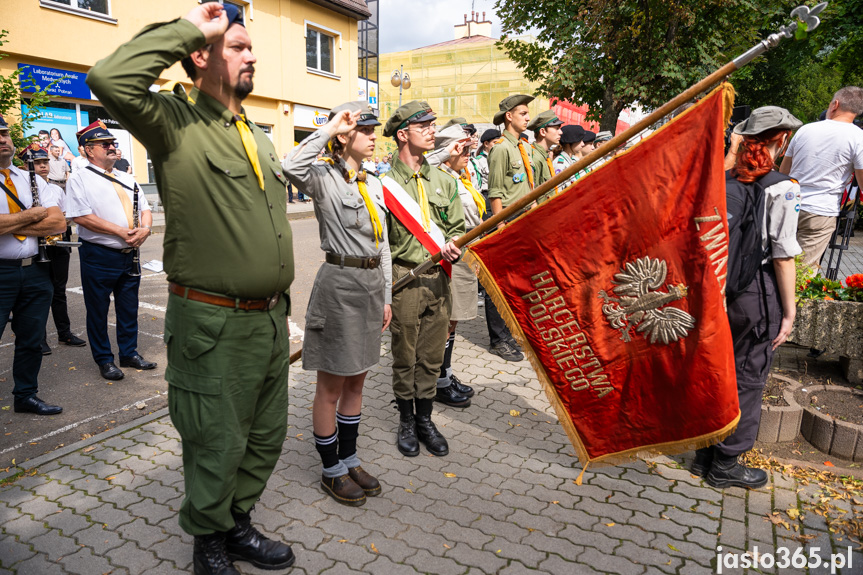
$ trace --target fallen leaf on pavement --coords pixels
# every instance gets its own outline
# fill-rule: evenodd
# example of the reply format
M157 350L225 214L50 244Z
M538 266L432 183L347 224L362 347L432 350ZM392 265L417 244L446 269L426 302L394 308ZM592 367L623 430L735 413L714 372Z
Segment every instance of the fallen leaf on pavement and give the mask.
M374 543L371 543L370 548L374 553L379 553L377 548L376 547Z
M604 524L608 527L612 527L615 526L615 523L613 522L609 523Z
M521 414L521 412L517 410L513 409L508 413L513 417L519 417Z

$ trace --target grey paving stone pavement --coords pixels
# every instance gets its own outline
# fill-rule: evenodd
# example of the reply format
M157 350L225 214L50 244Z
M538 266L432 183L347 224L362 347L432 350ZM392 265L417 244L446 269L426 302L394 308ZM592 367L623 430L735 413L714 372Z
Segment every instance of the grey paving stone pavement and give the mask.
M358 449L365 468L383 481L383 493L360 508L347 508L332 501L319 487L320 467L310 424L315 374L291 368L289 426L282 457L252 517L263 532L293 544L298 559L291 573L442 574L676 574L745 573L726 562L717 566L717 555L751 552L783 554L780 548L829 561L831 552L849 556L854 562L834 571L846 575L863 573L861 546L834 529L811 508L824 495L823 486L774 471L766 488L756 491L713 489L686 471L690 455L635 462L611 468L589 468L580 487L575 482L582 468L527 362L507 363L488 353L487 331L480 307L480 318L460 324L452 363L463 381L477 389L472 406L465 410L436 406L435 420L450 443L450 456L437 459L424 451L412 460L402 457L393 445L398 414L391 402L389 340L386 336L380 365L368 375ZM36 467L19 471L0 484L0 574L95 574L182 573L191 570L192 539L179 528L176 516L183 492L180 438L166 415L38 461ZM843 260L843 273L863 272L862 241L855 241ZM765 567L751 573L830 573L822 563L817 569ZM862 496L842 501L845 518L863 518ZM247 564L237 563L242 573L265 573Z

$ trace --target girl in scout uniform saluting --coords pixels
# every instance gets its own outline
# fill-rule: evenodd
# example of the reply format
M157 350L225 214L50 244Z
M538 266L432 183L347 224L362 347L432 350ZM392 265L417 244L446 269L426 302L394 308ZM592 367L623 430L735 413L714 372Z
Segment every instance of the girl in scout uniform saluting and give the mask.
M317 385L313 408L313 427L316 444L323 466L321 485L337 502L353 506L363 505L367 496L377 496L382 490L379 482L362 469L356 450L364 381L367 371L379 362L382 331L388 327L391 317L391 260L386 228L386 211L381 183L361 170L362 161L373 154L376 137L373 129L380 124L368 106L359 102L349 102L333 109L326 125L307 138L282 163L290 182L313 199L325 260L316 277L307 311L303 355L303 369L317 371ZM315 161L321 151L325 154L319 162Z

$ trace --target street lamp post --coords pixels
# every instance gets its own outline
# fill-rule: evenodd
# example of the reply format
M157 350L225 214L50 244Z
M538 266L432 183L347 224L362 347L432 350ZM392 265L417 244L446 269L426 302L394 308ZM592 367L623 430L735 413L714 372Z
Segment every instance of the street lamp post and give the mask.
M411 82L409 75L403 72L403 65L401 65L399 70L394 70L391 79L391 84L395 87L399 87L399 108L402 104L402 91L410 88Z

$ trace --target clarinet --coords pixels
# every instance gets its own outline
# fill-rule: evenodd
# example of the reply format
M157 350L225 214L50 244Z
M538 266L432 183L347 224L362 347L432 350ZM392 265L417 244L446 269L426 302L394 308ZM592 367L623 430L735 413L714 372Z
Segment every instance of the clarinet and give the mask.
M32 201L32 207L40 207L41 205L38 190L32 148L27 153L27 161L30 178ZM38 237L38 258L36 261L40 263L46 263L51 261L47 254L47 242L45 237Z
M133 196L133 229L137 229L139 226L139 189L137 184L135 182ZM133 248L132 269L129 273L130 276L135 277L141 276L140 257L140 247Z

